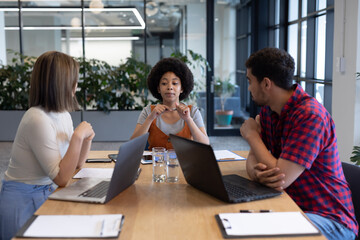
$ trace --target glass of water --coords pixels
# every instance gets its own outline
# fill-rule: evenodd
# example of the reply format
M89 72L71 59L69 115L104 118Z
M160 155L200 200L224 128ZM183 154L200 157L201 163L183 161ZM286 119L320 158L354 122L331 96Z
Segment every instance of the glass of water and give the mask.
M177 182L179 179L179 163L175 152L173 149L169 149L167 153L166 170L166 175L167 173L166 180L168 182Z
M153 147L152 150L152 154L153 174L153 181L156 182L164 182L166 177L166 158L167 152L165 148L163 147Z

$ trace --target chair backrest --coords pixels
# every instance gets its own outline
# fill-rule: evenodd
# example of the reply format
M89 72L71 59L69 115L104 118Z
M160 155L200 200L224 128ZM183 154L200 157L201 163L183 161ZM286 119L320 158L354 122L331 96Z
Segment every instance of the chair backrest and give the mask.
M344 173L346 179L349 184L352 194L352 198L354 206L356 218L357 221L360 225L360 166L344 162L342 162L342 165ZM357 239L359 239L360 235Z

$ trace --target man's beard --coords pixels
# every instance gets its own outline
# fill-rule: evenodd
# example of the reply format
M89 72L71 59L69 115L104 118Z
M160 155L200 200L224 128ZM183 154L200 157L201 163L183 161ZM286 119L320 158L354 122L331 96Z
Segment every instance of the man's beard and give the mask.
M263 107L264 105L264 103L262 103L254 99L253 95L250 93L251 97L251 98L256 105L260 107Z

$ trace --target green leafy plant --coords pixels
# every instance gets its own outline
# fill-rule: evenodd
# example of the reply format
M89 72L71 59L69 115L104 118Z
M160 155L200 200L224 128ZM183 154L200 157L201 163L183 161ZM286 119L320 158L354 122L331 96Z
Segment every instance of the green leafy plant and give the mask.
M103 111L108 113L112 110L139 110L151 103L156 103L150 97L146 83L146 79L152 67L132 56L126 59L126 61L118 66L112 66L102 60L78 58L76 59L80 64L80 70L78 88L76 95L80 105L87 109L93 109ZM28 93L31 74L36 58L24 56L13 51L9 50L14 56L10 65L0 65L0 110L24 110L28 109ZM189 57L177 52L172 55L178 57L194 69L199 66L203 71L209 63L200 55L189 50ZM194 95L198 91L193 91Z
M154 103L155 101L149 99L149 92L146 81L148 75L151 69L151 66L143 62L138 60L134 57L129 57L124 64L120 65L116 70L118 77L121 89L127 89L130 91L121 91L117 93L121 95L117 99L118 101L116 103L118 106L129 97L129 93L133 99L133 104L132 109L141 109L150 103Z
M194 88L192 92L190 94L186 102L193 105L196 105L196 101L200 92L205 90L206 82L205 84L206 70L210 72L211 69L208 62L207 61L201 54L196 53L191 50L187 50L187 55L185 52L185 54L179 51L176 51L171 54L171 57L173 57L177 58L181 60L188 65L188 67L193 69L194 79ZM197 77L196 73L194 74L195 71L199 71L199 74L200 78Z
M0 65L0 110L21 110L28 109L28 101L29 87L32 69L36 59L37 58L33 57L25 56L11 50L8 50L8 52L14 55L9 65Z
M236 89L236 85L231 82L231 80L230 75L229 77L222 79L220 77L216 77L215 80L215 91L216 95L220 98L221 110L225 112L225 108L226 100L234 94Z
M349 157L351 158L349 159L357 165L360 165L360 146L354 146L353 149L353 153L352 151L353 156Z
M129 57L125 62L119 66L111 66L104 61L93 59L87 59L79 58L75 59L80 63L80 69L78 89L76 94L80 105L85 107L103 111L107 113L111 110L132 110L141 109L152 101L148 99L149 94L146 85L146 78L151 68L151 66L137 60L133 57ZM28 100L30 80L32 71L36 58L25 56L11 50L7 50L14 55L10 65L0 65L0 110L24 110L28 109Z
M80 77L78 86L81 90L77 92L77 97L81 105L108 113L112 110L137 110L141 109L149 103L148 92L146 85L146 78L151 68L150 66L130 56L125 62L119 66L111 66L104 61L94 59L86 60L88 59L79 58L80 66Z

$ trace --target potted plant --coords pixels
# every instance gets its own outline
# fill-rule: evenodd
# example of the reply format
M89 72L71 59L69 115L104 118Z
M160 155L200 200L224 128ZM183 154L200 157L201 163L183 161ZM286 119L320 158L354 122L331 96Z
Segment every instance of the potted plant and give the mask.
M215 80L215 93L220 99L221 109L216 110L215 115L216 113L216 119L219 126L229 126L231 123L233 112L233 110L226 110L225 107L226 102L228 98L232 96L234 94L236 89L236 85L231 82L231 80L230 75L229 77L222 79L220 77L216 77Z
M71 113L75 127L82 119L91 122L96 132L95 141L120 141L127 140L135 127L137 118L142 108L155 101L151 100L146 83L146 79L152 67L132 56L126 59L126 61L117 66L112 66L104 61L93 59L76 58L80 65L80 69L77 98L84 111L78 111ZM0 65L0 119L10 123L0 128L0 141L13 141L19 123L24 113L28 108L28 91L32 69L36 59L35 57L28 57L10 50L9 52L13 54L12 64L6 65ZM195 62L206 61L201 56L189 50L190 56ZM187 58L187 63L191 64Z
M36 59L33 57L24 56L12 50L6 51L13 56L9 65L0 65L0 118L3 123L7 124L0 124L0 141L13 141L17 129L23 115L28 108L28 98L30 79L33 65Z
M349 159L357 165L360 165L360 146L354 146L353 149L353 153L352 151L353 156L349 157L351 158Z

